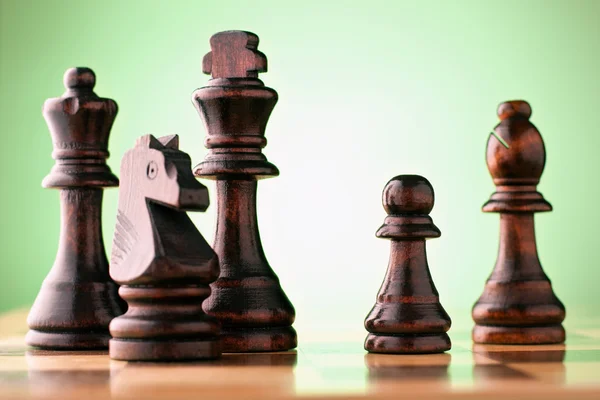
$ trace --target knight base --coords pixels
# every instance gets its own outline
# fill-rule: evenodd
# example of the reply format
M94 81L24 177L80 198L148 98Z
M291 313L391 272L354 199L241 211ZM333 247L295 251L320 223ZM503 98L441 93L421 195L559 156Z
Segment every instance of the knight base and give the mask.
M129 303L129 309L125 314L112 320L110 324L110 331L113 338L109 341L109 354L112 359L131 361L165 361L211 359L218 358L221 353L221 343L219 337L219 324L215 319L205 315L201 309L201 304L210 291L207 285L176 287L132 287L125 285L119 289L119 294Z

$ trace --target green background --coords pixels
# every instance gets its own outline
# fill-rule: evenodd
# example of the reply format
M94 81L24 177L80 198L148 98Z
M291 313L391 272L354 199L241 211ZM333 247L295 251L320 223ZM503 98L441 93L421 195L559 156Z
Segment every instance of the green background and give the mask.
M51 140L40 110L45 99L63 94L62 74L70 66L90 66L97 74L96 93L117 100L120 109L111 136L109 165L118 173L121 155L143 134L179 134L182 147L196 163L203 159L205 129L190 101L192 91L209 80L201 71L201 58L209 50L208 37L221 30L240 29L256 32L261 40L259 47L269 58L269 72L260 76L281 97L267 128L266 156L281 169L281 177L260 182L258 211L264 250L296 309L299 334L329 330L362 331L362 321L370 309L386 269L389 243L373 236L385 217L379 196L388 179L403 172L425 175L434 185L437 201L431 216L442 231L442 238L428 241L429 264L443 303L455 322L453 329L470 329L470 310L494 264L498 245L498 216L479 211L494 189L483 158L489 132L497 122L496 107L503 100L526 98L533 107L532 119L544 136L548 155L540 190L556 210L535 217L541 262L568 311L567 325L581 324L600 307L598 255L600 140L595 130L600 101L600 1L292 1L0 1L0 152L1 194L0 311L30 306L55 257L59 230L58 192L41 188L40 183L53 164ZM112 188L105 193L103 224L107 253L111 247L118 191ZM206 213L192 215L200 230L212 242L216 207L211 206ZM215 185L204 181L213 194Z

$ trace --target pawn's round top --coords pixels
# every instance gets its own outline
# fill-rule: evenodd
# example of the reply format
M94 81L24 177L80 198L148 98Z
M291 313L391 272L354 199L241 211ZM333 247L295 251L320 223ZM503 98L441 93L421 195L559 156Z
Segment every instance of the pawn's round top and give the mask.
M406 215L429 214L433 208L434 202L434 194L433 187L427 179L418 175L400 175L391 179L386 185L383 191L382 198L385 211L390 215Z
M82 88L86 88L93 89L95 85L96 78L95 74L92 69L85 67L73 67L75 68L70 68L65 72L63 80L65 88L70 89Z
M529 103L523 100L513 100L511 101L504 102L498 105L497 114L501 121L516 115L522 116L528 119L531 117L532 111L531 107Z

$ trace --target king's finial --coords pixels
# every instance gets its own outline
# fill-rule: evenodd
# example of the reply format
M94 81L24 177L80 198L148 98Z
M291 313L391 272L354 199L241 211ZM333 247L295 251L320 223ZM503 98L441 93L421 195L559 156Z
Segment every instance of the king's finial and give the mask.
M265 55L257 49L259 39L257 35L250 32L233 30L216 33L210 38L211 51L204 56L202 68L204 73L212 76L212 78L258 78L258 73L267 71L267 59Z

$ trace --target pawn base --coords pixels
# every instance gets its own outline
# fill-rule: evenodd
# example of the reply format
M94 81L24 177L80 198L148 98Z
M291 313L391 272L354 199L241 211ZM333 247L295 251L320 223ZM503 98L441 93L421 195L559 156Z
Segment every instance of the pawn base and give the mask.
M425 354L442 353L451 349L451 342L449 337L446 333L432 334L424 334L382 335L370 332L366 339L364 346L365 350L371 353L400 354Z
M221 347L218 339L206 340L199 340L177 341L173 340L163 341L141 340L129 340L111 339L109 343L109 355L112 359L124 361L172 361L195 360L207 360L219 358L221 354Z
M486 344L528 345L543 344L559 344L564 342L566 337L565 329L560 323L555 325L529 327L503 326L475 325L472 334L472 338L475 343Z
M224 353L261 352L273 352L290 350L297 347L297 334L293 327L290 326L286 327L248 328L240 328L222 327L221 336Z
M51 350L86 350L107 349L110 337L109 331L103 332L56 332L47 332L36 330L29 330L25 338L26 344L30 346Z

